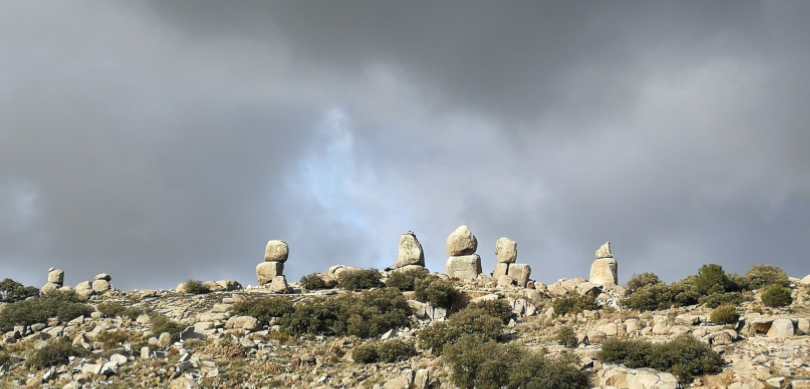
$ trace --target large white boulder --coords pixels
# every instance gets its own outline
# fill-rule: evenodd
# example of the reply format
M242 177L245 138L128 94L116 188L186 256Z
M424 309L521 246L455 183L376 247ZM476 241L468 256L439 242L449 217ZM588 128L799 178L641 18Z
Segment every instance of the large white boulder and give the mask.
M519 287L526 287L530 277L531 273L531 267L527 264L520 264L514 263L509 265L508 272L508 277L515 281Z
M466 225L462 225L455 229L447 238L447 245L448 255L452 257L457 256L465 256L474 254L477 249L477 239Z
M496 242L496 256L499 263L515 263L517 258L517 243L509 238L501 237Z
M400 236L397 260L394 267L397 268L401 268L405 266L412 265L424 266L425 262L423 248L413 232L408 232Z
M289 248L288 244L284 241L280 240L271 240L267 242L265 253L265 261L270 262L285 262L288 258L289 252Z
M463 280L472 280L478 277L481 272L481 259L476 253L471 255L459 256L452 256L448 258L446 265L446 274L451 277Z
M769 330L766 336L773 338L785 338L789 337L794 336L795 332L794 324L792 320L787 318L780 318L773 321Z

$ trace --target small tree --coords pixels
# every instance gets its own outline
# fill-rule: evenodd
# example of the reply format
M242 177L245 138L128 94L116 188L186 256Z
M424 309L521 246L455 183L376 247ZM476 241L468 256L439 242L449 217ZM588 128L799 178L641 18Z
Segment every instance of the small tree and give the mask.
M785 287L778 285L771 285L762 293L761 297L763 304L769 307L783 307L792 304L791 290Z

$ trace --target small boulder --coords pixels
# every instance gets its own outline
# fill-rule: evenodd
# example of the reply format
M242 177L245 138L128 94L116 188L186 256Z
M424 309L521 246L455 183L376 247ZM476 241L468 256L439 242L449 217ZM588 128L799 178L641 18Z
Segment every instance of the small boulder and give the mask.
M110 285L109 281L108 281L104 279L97 279L93 281L92 286L94 292L97 293L103 293L111 289Z
M795 333L795 329L793 321L790 319L784 318L780 318L773 321L769 330L768 331L767 336L773 338L785 338L793 336Z
M257 318L250 316L236 316L229 318L225 325L226 328L231 329L235 329L252 331L257 329L259 327L259 323Z
M519 287L526 287L530 277L531 273L531 267L527 264L520 264L514 263L509 265L508 270L508 277L515 281Z
M97 274L94 278L96 280L100 280L111 281L111 275L106 273L99 273L101 274Z
M264 286L274 293L286 293L290 290L285 276L281 275L279 276L275 276L269 284L269 285Z

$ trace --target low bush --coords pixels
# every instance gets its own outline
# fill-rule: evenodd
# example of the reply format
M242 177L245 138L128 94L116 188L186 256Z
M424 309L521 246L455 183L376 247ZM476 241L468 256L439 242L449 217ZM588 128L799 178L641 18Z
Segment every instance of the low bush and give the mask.
M435 323L432 325L421 330L417 335L420 347L424 349L430 349L437 354L442 354L446 346L455 342L460 338L466 335L474 336L483 340L497 340L501 335L503 328L503 323L501 319L491 315L485 310L478 308L467 308L450 317L447 321Z
M428 270L424 268L420 268L416 269L412 269L403 271L395 271L391 273L386 281L386 286L396 288L402 291L411 291L415 290L416 281L427 277L429 274Z
M367 342L355 348L352 353L352 357L355 362L366 363L370 363L381 362L390 363L408 359L416 354L415 347L410 343L400 340L395 339L394 340Z
M694 279L694 283L697 288L698 293L702 296L706 296L717 293L722 293L739 290L738 286L734 284L732 278L723 270L722 266L714 264L708 264L702 266L699 270L697 275Z
M46 323L48 318L55 317L59 318L61 321L66 322L80 316L89 316L92 311L90 306L79 302L76 296L72 293L56 291L42 297L24 300L9 304L0 312L0 331L9 331L16 325L29 325L37 323Z
M667 343L655 344L646 341L609 339L602 345L602 349L599 355L601 360L606 363L622 364L629 368L638 368L647 367L662 371L672 372L682 384L689 384L696 376L719 373L722 369L724 362L721 356L708 345L688 335L682 335Z
M186 293L195 294L206 294L212 292L203 282L196 280L189 280L184 282L184 289Z
M557 332L555 337L558 344L562 345L569 348L574 348L578 346L578 340L576 335L574 331L571 327L567 326L562 326Z
M106 331L99 334L94 340L101 343L104 350L109 350L113 349L117 347L122 347L124 343L129 342L131 335L128 331L124 330L119 330L115 331Z
M490 315L501 319L504 324L508 324L514 315L512 308L505 300L500 299L498 300L490 300L472 303L467 306L468 309L480 309Z
M105 317L110 318L123 315L127 308L120 304L115 302L105 302L100 304L95 308Z
M587 373L580 371L570 358L551 359L542 354L532 352L515 346L499 344L493 341L484 341L474 336L464 336L456 343L447 346L443 360L450 366L452 383L462 388L496 389L501 388L577 389L590 387L590 379Z
M298 303L294 307L294 311L283 317L279 323L283 329L294 335L307 334L334 335L352 335L364 338L380 335L391 329L408 325L410 321L411 310L402 294L397 289L385 288L351 295L347 295L331 298L317 298Z
M70 356L76 357L83 356L88 354L87 350L80 347L74 346L68 338L60 337L32 353L26 360L26 366L37 370L68 363Z
M734 305L721 305L716 308L711 312L710 317L710 321L714 323L723 324L730 324L737 323L739 319L739 315Z
M778 285L771 285L762 292L761 298L764 305L770 307L780 307L789 306L792 302L791 290L785 287Z
M775 266L763 265L759 265L753 267L745 276L746 288L751 290L763 288L772 285L776 285L785 287L789 285L789 278L783 269Z
M415 291L416 299L421 302L427 302L436 307L441 307L453 312L460 310L468 303L465 295L455 287L451 281L442 279L433 275L415 280Z
M302 288L309 290L315 290L328 289L329 287L320 275L316 273L312 273L304 276L300 279L300 283Z
M737 305L745 301L744 295L739 292L729 292L725 293L718 293L707 296L701 297L698 302L710 308L716 308L722 305Z
M185 328L185 326L160 314L155 313L150 318L150 323L152 332L155 337L159 336L165 332L170 334L173 340L179 339L179 335Z
M39 289L31 286L26 286L11 279L7 278L0 282L0 302L7 303L11 303L27 299L27 298L37 296L39 295Z
M264 298L258 298L239 301L232 305L231 312L236 315L245 316L251 316L256 318L263 323L269 323L273 317L279 318L294 313L295 309L290 299L283 297L266 297Z
M641 286L628 295L622 302L623 307L644 311L656 310L669 308L673 305L672 298L672 289L667 285L660 283Z
M627 283L627 292L632 293L643 287L653 285L661 284L659 277L653 273L641 273L643 274L634 275Z
M576 293L569 293L562 297L555 299L552 303L555 315L562 316L570 313L575 314L587 310L597 310L598 306L593 296L587 295L580 295Z
M343 289L354 291L380 287L384 286L381 280L381 274L375 269L360 269L356 270L349 270L342 272L338 278L338 286Z

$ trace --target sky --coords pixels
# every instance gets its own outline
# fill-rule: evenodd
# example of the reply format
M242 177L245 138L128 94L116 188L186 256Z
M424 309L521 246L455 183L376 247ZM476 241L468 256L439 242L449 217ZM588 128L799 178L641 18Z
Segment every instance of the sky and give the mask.
M394 264L400 234L412 229L424 247L428 268L442 272L446 259L445 238L457 225L467 224L477 236L485 273L495 268L495 239L504 236L518 241L518 262L531 264L532 278L542 282L587 275L596 247L612 240L622 282L640 272L654 272L669 282L694 273L702 263L716 263L741 274L757 263L775 264L799 278L809 273L810 205L810 1L408 1L69 1L10 0L0 3L0 275L40 287L50 266L63 268L70 286L106 271L119 289L171 288L185 279L236 279L244 285L256 284L255 265L262 261L266 240L283 238L291 247L285 271L290 282L335 264L382 268Z

